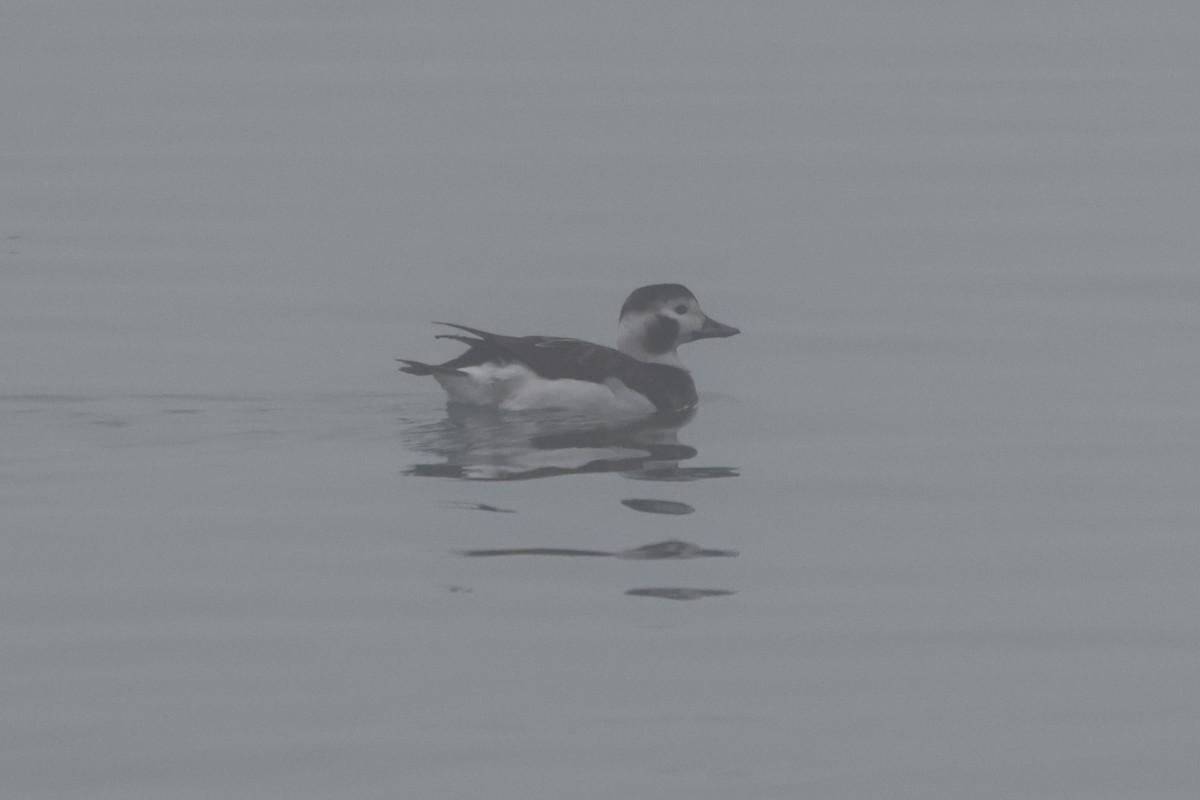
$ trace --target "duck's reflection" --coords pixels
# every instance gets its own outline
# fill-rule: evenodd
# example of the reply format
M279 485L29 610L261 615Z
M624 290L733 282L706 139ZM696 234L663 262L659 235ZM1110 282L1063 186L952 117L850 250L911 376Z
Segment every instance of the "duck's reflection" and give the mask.
M678 430L689 422L695 411L661 413L632 422L613 422L562 412L509 412L471 406L449 405L444 421L411 427L407 433L408 444L417 450L441 457L443 462L413 465L405 474L478 480L518 480L578 474L616 472L632 479L678 481L737 476L738 470L732 467L686 467L679 464L697 456L697 450L678 441Z
M567 548L511 548L461 551L462 555L472 557L483 557L529 555L554 556L604 556L634 560L657 560L714 557L735 557L739 554L737 550L729 550L705 548L692 543L679 540L668 540L661 542L619 551L604 551Z
M729 596L735 594L733 590L680 587L649 587L628 590L624 593L629 596L646 597L675 600L696 600L710 597Z
M732 550L705 548L689 542L673 539L624 550L608 551L546 547L524 548L482 549L460 551L461 555L471 557L525 556L574 556L611 557L630 560L659 560L738 556L738 550ZM731 589L660 586L628 589L625 595L677 600L694 600L708 597L729 596L736 593Z

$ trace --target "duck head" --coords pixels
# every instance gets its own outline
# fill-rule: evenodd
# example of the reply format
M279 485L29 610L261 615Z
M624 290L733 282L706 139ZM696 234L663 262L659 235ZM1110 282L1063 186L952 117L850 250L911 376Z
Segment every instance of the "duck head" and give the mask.
M701 339L728 337L739 333L739 329L713 320L702 311L694 295L685 287L679 284L656 284L639 288L629 295L621 309L616 349L642 361L660 363L683 367L676 351L679 345Z

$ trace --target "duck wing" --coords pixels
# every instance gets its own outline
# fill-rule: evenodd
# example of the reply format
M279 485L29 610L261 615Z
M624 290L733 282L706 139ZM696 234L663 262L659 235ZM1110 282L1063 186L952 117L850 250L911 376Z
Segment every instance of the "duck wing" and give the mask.
M619 380L629 388L646 396L660 409L676 410L695 406L697 399L694 384L687 370L668 365L643 362L612 348L573 338L538 336L513 337L496 334L452 323L440 323L466 332L478 338L450 336L469 345L471 349L455 360L455 366L465 366L467 361L478 363L495 358L522 363L545 379L572 379L604 384L609 379Z

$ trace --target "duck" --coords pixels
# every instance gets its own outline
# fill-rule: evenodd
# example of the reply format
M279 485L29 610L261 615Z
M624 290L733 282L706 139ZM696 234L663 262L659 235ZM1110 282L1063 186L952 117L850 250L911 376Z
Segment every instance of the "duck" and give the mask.
M699 398L691 375L676 353L680 345L700 340L729 337L740 333L739 329L708 317L701 309L695 295L680 283L664 283L637 287L621 306L615 348L574 338L551 336L506 336L455 323L437 322L460 332L435 336L464 343L468 350L441 365L400 358L402 372L418 376L432 376L446 392L450 403L510 410L559 409L619 416L685 411L696 407Z

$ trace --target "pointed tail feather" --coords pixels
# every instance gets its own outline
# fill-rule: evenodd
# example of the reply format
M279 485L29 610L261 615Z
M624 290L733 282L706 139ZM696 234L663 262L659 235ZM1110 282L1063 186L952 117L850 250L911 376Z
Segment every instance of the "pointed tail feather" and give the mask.
M486 344L485 340L481 339L477 339L461 335L449 334L440 334L433 337L436 339L445 339L458 341L471 347Z
M400 367L400 371L410 374L420 376L441 374L446 375L466 375L459 370L441 365L433 365L421 362L404 359L395 359L405 365Z
M499 336L482 330L454 323L435 321L435 324L456 328L478 337L483 340L491 340L499 338L509 338ZM440 336L435 338L441 338Z

